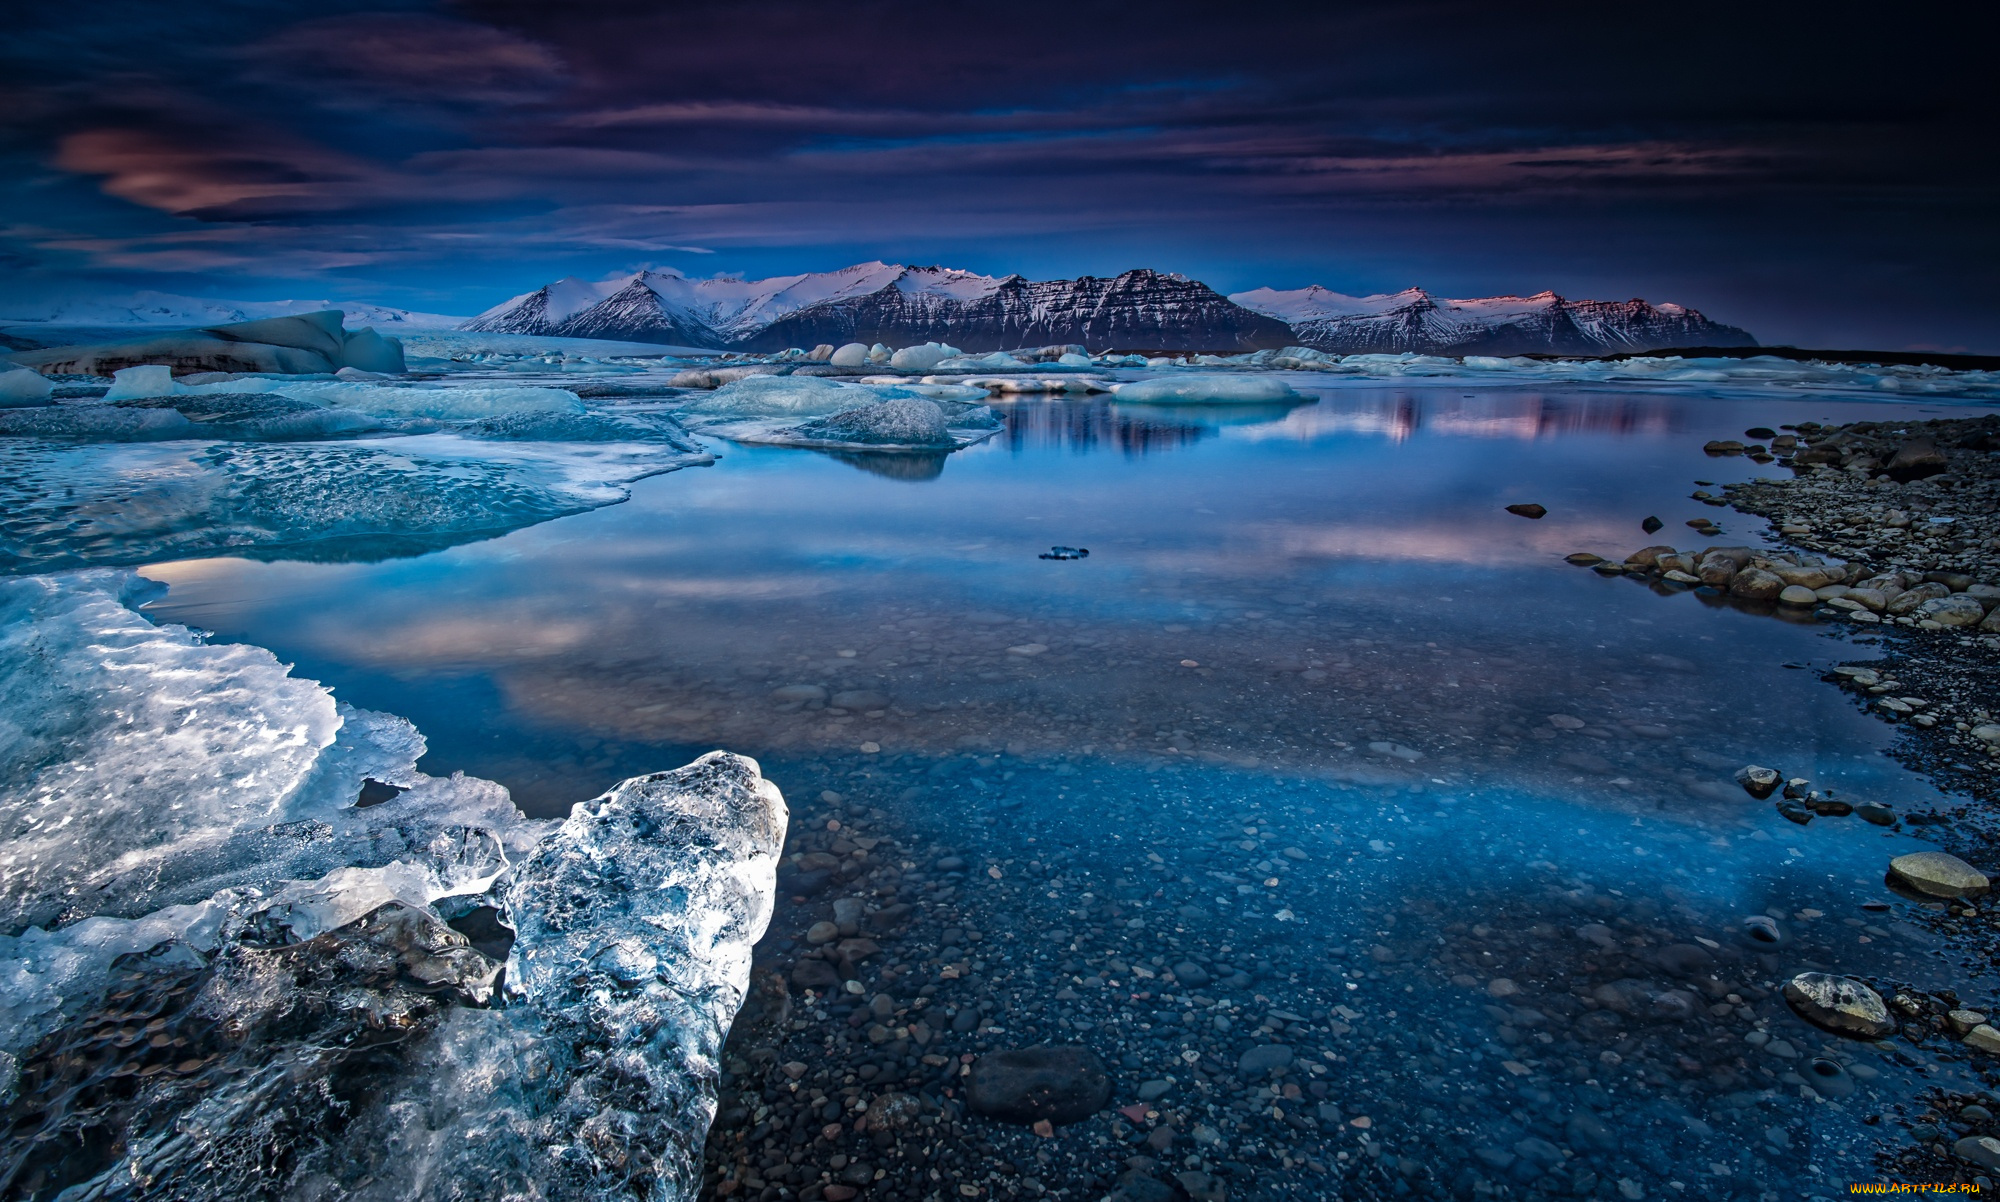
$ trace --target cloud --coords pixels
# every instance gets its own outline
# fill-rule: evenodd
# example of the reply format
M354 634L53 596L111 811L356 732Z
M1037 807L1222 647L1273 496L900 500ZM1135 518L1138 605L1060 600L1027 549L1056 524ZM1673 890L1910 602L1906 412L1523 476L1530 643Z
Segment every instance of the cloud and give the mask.
M559 54L543 44L487 25L414 13L373 13L325 17L301 22L241 50L253 76L298 88L330 90L336 100L347 104L482 106L523 105L546 97L563 85L566 72Z
M107 127L81 130L61 138L54 164L64 170L101 177L105 192L140 205L176 214L226 214L323 208L383 175L377 166L279 135L260 138L232 129L207 133L194 131Z

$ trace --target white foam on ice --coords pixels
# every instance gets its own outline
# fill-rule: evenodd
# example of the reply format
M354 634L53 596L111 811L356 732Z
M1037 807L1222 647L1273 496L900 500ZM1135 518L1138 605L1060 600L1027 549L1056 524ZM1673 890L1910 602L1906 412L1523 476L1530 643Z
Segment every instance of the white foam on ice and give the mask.
M1148 404L1211 404L1266 403L1304 400L1282 376L1263 374L1186 373L1170 375L1112 386L1117 401Z

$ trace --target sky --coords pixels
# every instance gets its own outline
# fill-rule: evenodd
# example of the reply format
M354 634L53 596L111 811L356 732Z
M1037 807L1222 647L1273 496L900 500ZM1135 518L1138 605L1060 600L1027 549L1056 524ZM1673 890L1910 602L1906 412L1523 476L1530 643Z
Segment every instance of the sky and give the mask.
M151 290L234 299L331 298L471 314L565 274L595 279L648 267L757 276L833 269L870 258L1051 279L1145 267L1184 273L1224 291L1317 284L1357 295L1420 286L1447 297L1532 293L1681 302L1779 345L2000 352L2000 128L1986 40L1960 6L1838 4L1127 3L829 1L276 3L268 0L73 0L18 9L0 50L0 311L31 299Z

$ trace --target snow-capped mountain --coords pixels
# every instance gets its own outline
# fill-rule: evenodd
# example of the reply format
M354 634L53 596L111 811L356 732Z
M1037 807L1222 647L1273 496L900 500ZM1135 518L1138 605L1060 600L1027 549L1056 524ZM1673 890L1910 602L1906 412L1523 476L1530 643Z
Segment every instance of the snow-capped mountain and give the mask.
M1076 342L1095 349L1244 351L1281 346L1291 340L1290 330L1282 323L1239 307L1199 282L1140 268L1110 279L1084 276L1074 280L1030 281L1018 275L997 278L947 272L938 268L907 268L883 287L810 305L742 339L745 349L776 350L789 346L852 342L904 345L935 340L973 351Z
M0 304L0 322L99 327L123 325L178 328L201 327L338 309L345 311L349 326L368 325L409 329L452 329L466 320L462 316L427 313L374 304L321 300L240 301L185 296L151 291L141 291L119 296L24 303Z
M948 292L965 281L986 281L967 272L904 268L873 261L837 271L751 280L729 277L692 280L673 270L651 270L594 284L569 277L514 298L472 319L461 328L472 331L585 337L721 348L758 332L804 308L879 290L914 272L931 272L930 284Z
M1292 338L1284 324L1244 309L1198 282L1141 269L1115 277L1033 282L1018 275L993 277L942 267L916 267L870 262L837 271L750 281L732 278L692 280L671 271L651 271L594 285L569 278L512 299L465 324L469 330L658 342L756 351L857 341L904 345L937 339L974 352L1072 341L1098 348L1244 350L1281 346Z
M1315 286L1286 292L1264 288L1230 295L1231 301L1289 324L1301 345L1336 353L1512 354L1539 353L1587 355L1673 347L1757 345L1749 332L1711 321L1697 311L1672 303L1654 305L1639 299L1624 302L1570 301L1550 291L1527 297L1508 296L1478 299L1440 299L1417 287L1392 294L1354 297Z
M667 269L594 283L568 278L507 301L463 325L467 330L595 338L753 351L860 342L905 346L936 339L972 352L1061 343L1104 349L1234 352L1295 344L1344 353L1412 351L1433 354L1588 354L1679 346L1755 345L1753 337L1679 305L1567 300L1554 294L1443 301L1418 288L1381 296L1351 297L1316 286L1292 291L1260 289L1224 297L1200 282L1140 268L1112 278L1032 281L1018 275L992 277L954 269L869 262L838 271L750 280L729 277L694 280Z

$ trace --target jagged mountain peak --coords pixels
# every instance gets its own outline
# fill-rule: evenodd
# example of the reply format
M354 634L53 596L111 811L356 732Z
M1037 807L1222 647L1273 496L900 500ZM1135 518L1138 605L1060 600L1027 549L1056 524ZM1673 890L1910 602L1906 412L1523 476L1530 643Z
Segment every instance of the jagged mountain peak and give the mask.
M1115 276L1033 281L1016 273L998 277L941 265L907 265L875 260L831 271L751 280L729 275L694 280L669 267L593 283L566 277L497 307L466 324L469 329L629 340L758 351L857 341L903 345L937 339L974 351L1076 341L1100 349L1239 351L1296 343L1332 351L1412 351L1432 354L1595 353L1676 345L1755 345L1751 336L1680 305L1568 300L1554 291L1467 299L1443 299L1420 287L1358 298L1316 285L1291 290L1257 289L1227 297L1182 274L1136 266Z

